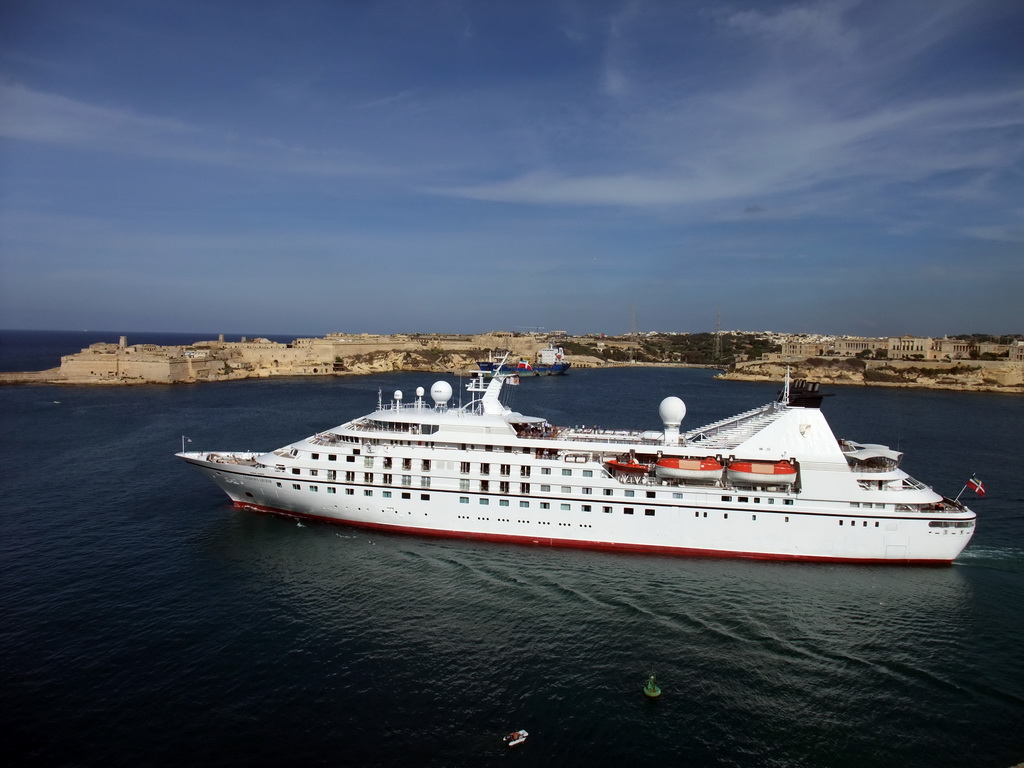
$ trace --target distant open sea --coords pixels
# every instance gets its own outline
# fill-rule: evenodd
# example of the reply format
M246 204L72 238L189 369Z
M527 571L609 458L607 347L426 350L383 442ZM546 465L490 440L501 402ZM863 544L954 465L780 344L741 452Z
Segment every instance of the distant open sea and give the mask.
M902 449L908 472L947 495L955 495L973 472L988 485L987 497L963 497L980 514L976 536L954 566L941 568L823 565L619 554L390 535L235 511L214 486L173 456L186 434L195 449L272 449L373 410L379 392L430 386L437 374L395 374L360 377L275 379L195 385L119 387L0 386L0 485L3 515L0 553L0 755L16 766L631 766L1007 767L1024 761L1024 491L1019 475L1024 431L1024 396L837 387L823 405L836 435ZM526 380L511 392L514 409L559 423L659 429L658 402L671 393L687 401L686 429L768 402L778 386L713 380L710 370L642 369L576 370L567 376ZM46 369L93 341L116 341L116 334L0 331L0 370ZM128 333L129 343L192 341L215 336ZM665 691L660 700L645 700L639 686L653 669ZM500 737L518 727L531 732L526 743L509 750Z

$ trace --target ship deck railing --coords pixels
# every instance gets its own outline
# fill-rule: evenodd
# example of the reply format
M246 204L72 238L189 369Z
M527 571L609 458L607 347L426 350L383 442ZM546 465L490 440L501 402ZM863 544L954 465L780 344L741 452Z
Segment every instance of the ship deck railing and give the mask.
M751 437L777 418L782 411L776 404L772 403L684 433L686 443L697 444L711 448L733 448Z

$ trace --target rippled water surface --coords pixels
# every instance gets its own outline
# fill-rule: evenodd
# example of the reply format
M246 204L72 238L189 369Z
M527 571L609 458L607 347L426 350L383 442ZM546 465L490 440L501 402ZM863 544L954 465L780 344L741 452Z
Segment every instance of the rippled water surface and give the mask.
M906 450L905 468L941 492L954 495L973 471L987 482L989 496L967 499L980 515L977 536L956 565L948 568L858 567L627 555L387 535L234 511L213 485L173 457L185 433L196 448L270 449L373 409L379 389L430 387L434 375L400 374L374 377L116 389L39 387L1 387L4 526L0 544L0 693L7 752L26 765L487 765L618 766L639 760L702 766L1008 766L1024 760L1024 663L1019 649L1024 631L1024 498L1014 466L1020 455L1024 398L900 390L838 389L824 406L838 435ZM526 381L514 393L514 408L561 423L657 429L657 402L670 393L685 398L690 427L769 401L778 387L713 381L708 371L621 369ZM657 702L644 699L639 687L652 669L666 692ZM530 730L528 742L510 751L500 737L516 727Z

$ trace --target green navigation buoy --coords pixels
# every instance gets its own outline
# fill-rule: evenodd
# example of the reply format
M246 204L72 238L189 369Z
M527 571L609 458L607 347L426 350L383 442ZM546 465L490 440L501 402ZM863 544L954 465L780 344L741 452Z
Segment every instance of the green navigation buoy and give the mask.
M652 673L648 678L646 682L642 687L642 690L645 696L649 698L658 698L661 694L661 688L657 685L656 676Z

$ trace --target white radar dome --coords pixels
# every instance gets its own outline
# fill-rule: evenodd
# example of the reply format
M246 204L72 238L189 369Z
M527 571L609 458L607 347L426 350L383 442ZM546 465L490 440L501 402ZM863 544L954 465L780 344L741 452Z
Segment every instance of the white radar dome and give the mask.
M403 394L401 390L396 390L394 394L394 399L397 401L401 401L403 398Z
M416 395L418 398L422 398L424 396L425 392L424 388L421 386L422 387L417 387L416 391Z
M452 396L453 392L451 385L445 381L438 381L432 385L430 394L436 405L445 405Z
M678 427L685 416L686 412L686 407L683 401L679 397L671 396L664 399L659 406L659 414L663 424L667 427Z

